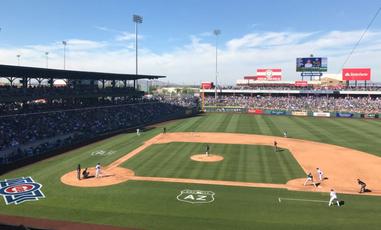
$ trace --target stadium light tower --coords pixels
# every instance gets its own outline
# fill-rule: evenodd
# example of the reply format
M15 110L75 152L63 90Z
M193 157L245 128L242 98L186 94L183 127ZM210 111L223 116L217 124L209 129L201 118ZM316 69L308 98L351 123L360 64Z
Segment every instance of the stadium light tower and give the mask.
M218 35L222 34L221 33L221 30L217 29L216 28L213 32L213 33L216 37L216 46L215 44L216 48L216 52L215 59L216 59L215 66L215 99L217 99L217 93L218 77Z
M20 59L21 55L19 54L16 55L18 62L18 66L20 66Z
M133 21L135 24L135 43L136 59L136 75L138 75L138 24L141 24L143 21L143 17L138 15L133 15ZM136 78L137 85L138 87L138 81Z
M64 47L64 71L66 68L66 51L67 41L62 41L62 43Z
M49 52L45 52L46 60L46 68L48 68L48 58Z

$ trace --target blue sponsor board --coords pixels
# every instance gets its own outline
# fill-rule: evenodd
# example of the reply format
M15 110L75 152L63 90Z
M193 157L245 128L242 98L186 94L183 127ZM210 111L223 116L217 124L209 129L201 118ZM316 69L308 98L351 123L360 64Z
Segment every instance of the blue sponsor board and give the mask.
M320 72L303 72L302 71L301 76L321 76L324 74Z
M351 118L355 115L352 113L346 113L338 112L337 114L336 112L336 117L349 118Z
M6 205L13 204L20 204L27 201L35 201L45 197L41 190L42 185L36 182L30 177L21 177L23 178L9 179L5 179L4 181L0 181L0 195L4 198Z
M272 115L286 115L286 111L271 110L270 113Z

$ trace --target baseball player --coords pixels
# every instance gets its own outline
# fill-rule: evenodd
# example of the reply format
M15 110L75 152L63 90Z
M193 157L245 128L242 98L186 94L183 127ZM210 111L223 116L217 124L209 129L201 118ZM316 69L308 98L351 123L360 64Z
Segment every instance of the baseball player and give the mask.
M205 153L208 158L209 155L210 145L209 147L208 143L206 146Z
M366 190L366 183L362 181L359 179L357 179L357 181L360 186L360 192L358 193L364 193Z
M287 138L287 131L284 131L283 134L284 137Z
M318 177L319 177L319 181L323 181L324 179L324 175L323 171L319 168L316 168Z
M140 136L140 129L138 129L140 128L136 129L136 132L137 136Z
M77 169L77 179L80 180L81 178L81 168L80 164L78 164Z
M337 206L340 206L339 200L338 200L336 192L335 193L334 189L331 189L330 192L330 198L328 206L329 205L330 207L335 200L337 204Z
M163 134L166 134L167 130L165 126L163 129Z
M277 141L274 141L274 151L277 152L278 150Z
M310 182L316 187L318 186L316 184L313 180L313 176L311 172L310 171L307 175L307 177L304 183L304 186L306 186L307 182L311 181Z
M97 163L96 167L94 168L96 169L95 176L96 178L100 177L101 171L101 167L100 163Z

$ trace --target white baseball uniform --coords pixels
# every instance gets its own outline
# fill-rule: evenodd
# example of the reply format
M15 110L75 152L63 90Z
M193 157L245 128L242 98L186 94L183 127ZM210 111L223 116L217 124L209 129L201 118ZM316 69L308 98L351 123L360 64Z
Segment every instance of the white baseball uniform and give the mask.
M323 171L319 168L318 170L317 168L317 173L320 181L323 181L324 177L323 178L324 174Z
M329 206L331 206L333 201L336 201L337 205L340 206L339 199L338 201L337 195L335 191L331 191L330 194Z
M97 178L98 178L100 173L101 173L100 170L101 172L101 168L100 164L97 164L95 168L96 169L95 176Z

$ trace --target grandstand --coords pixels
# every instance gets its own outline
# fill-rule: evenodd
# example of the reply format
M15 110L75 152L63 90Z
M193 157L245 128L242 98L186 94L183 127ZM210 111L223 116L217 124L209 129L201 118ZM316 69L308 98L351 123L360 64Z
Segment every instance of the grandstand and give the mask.
M179 118L197 113L197 101L192 98L185 99L157 97L145 98L143 92L137 89L136 80L143 79L154 79L165 78L165 76L143 75L90 72L0 65L0 78L7 81L0 88L0 161L3 172L27 163L33 162L49 156L57 154L65 150L123 131L139 128L143 128L147 125L172 119ZM63 85L58 86L54 83L59 80L64 81Z

